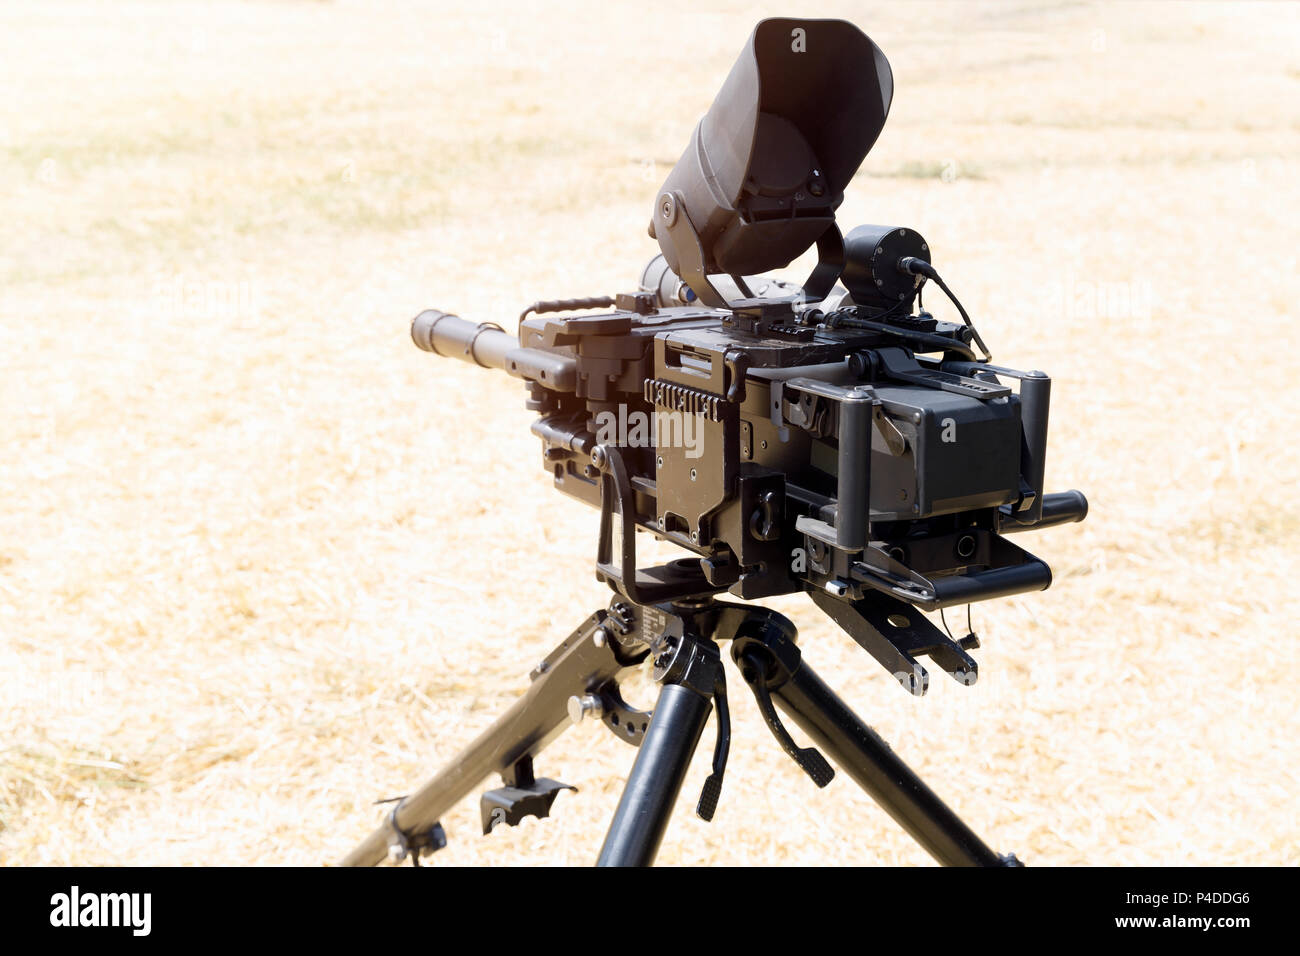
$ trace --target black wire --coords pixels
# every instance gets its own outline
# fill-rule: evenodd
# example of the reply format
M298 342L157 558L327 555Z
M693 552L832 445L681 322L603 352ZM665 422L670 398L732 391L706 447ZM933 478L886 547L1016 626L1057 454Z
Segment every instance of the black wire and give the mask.
M974 634L971 613L971 604L966 605L967 617L967 627L968 635ZM940 608L941 621L949 638L955 640L947 623L943 608Z
M974 339L984 353L986 361L991 361L991 352L981 337L963 306L939 276L937 272L931 277L952 302L960 314L964 322L971 330Z
M973 361L977 360L975 352L966 344L957 339L935 334L891 326L881 321L892 313L886 313L869 320L858 318L852 309L842 309L828 314L824 317L832 328L838 327L836 319L847 327L887 333L933 350L954 351Z
M859 317L857 313L858 306L850 306L831 311L824 316L829 326L835 327L835 319L850 319L856 321L869 321ZM911 306L907 300L901 300L870 321L879 323L892 316L905 306Z

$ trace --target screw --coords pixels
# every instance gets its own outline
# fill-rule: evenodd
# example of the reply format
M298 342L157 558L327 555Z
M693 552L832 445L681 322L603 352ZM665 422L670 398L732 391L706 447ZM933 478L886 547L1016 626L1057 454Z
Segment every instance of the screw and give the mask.
M672 196L666 193L661 198L660 214L665 222L670 226L674 224L677 217L677 208L676 203Z
M606 645L609 636L604 627L598 627L593 634L593 642L596 647L603 647Z
M578 724L589 715L599 718L603 716L603 704L599 697L590 694L580 696L576 695L569 697L567 704L568 716L573 724Z
M695 481L697 477L696 469L692 468L690 471L690 480Z

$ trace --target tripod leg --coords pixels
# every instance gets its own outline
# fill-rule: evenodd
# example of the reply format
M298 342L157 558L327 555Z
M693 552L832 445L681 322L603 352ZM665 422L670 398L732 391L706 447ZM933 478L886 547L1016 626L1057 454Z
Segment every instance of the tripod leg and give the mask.
M537 755L569 726L568 697L594 689L634 668L639 660L620 659L602 626L608 617L604 611L592 615L533 671L530 689L485 731L454 758L444 770L398 804L389 823L377 829L342 862L348 866L371 866L383 861L398 834L422 834L434 827L441 816L493 773L510 773L522 759Z
M940 863L953 866L998 866L1018 864L1013 856L999 857L900 759L877 733L862 721L803 661L792 640L774 628L760 638L737 639L732 651L738 662L763 681L781 708L910 835Z
M654 861L689 766L710 713L716 677L721 667L716 644L683 637L670 651L656 659L656 675L665 682L599 856L597 866L648 866Z
M778 703L809 736L935 859L946 866L1000 866L1008 863L993 851L907 766L872 728L863 722L807 665L800 668L785 685L773 692Z

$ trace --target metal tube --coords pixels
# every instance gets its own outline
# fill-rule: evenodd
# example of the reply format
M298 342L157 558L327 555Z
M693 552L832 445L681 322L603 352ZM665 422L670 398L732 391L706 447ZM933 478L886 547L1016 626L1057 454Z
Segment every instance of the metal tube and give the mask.
M847 551L857 551L866 546L868 537L872 419L873 401L865 396L851 393L841 401L839 407L839 419L836 517L835 526L838 548Z
M490 324L476 324L454 315L431 309L418 314L412 323L411 335L415 344L423 350L430 351L442 356L459 358L486 367L504 368L505 353L519 346L517 338Z
M857 717L808 665L801 663L786 682L771 691L782 709L911 836L943 865L1000 866L1004 862L894 753L887 743Z
M1018 516L1027 523L1037 522L1042 517L1050 399L1051 381L1043 372L1032 371L1026 373L1021 380L1019 393L1025 449L1023 468L1025 479L1034 493L1033 503Z
M430 309L418 314L412 322L411 335L414 342L420 349L446 357L453 357L487 368L501 369L513 376L540 383L554 390L573 392L576 381L576 360L571 356L538 349L521 347L517 338L493 323L473 323L454 315Z
M568 698L617 678L637 663L619 661L607 641L596 642L593 636L602 619L594 614L534 670L528 691L460 753L438 774L399 804L394 820L380 827L346 857L343 865L366 866L383 862L394 837L393 822L405 833L417 833L433 826L452 807L492 773L504 773L525 756L535 756L569 727Z
M524 696L494 723L447 764L445 770L424 784L419 790L405 798L397 810L396 823L403 831L413 832L429 828L490 775L508 769L523 755L514 744L535 702ZM343 860L344 866L373 866L385 861L394 832L390 824L378 828ZM550 731L561 730L568 724L567 711L562 705L536 722L535 730L530 736L547 738Z
M1051 568L1044 561L1034 558L1020 564L986 570L973 574L964 574L935 577L932 581L935 595L934 600L922 603L925 610L932 610L956 606L1028 592L1045 590L1052 584Z
M1051 493L1042 496L1042 512L1039 520L1029 523L1023 521L1024 513L1013 512L1010 506L1005 506L1001 509L1003 518L999 532L1004 535L1021 531L1041 529L1063 524L1083 521L1088 513L1088 502L1083 493L1075 490L1065 492Z
M712 707L709 699L680 684L664 684L650 722L597 861L598 866L647 866L653 863L690 763Z

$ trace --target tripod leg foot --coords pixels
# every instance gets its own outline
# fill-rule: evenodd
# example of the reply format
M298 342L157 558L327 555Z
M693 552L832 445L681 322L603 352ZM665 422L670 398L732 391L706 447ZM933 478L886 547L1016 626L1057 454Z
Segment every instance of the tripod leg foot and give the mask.
M529 690L436 776L397 804L387 825L377 829L343 861L344 865L369 866L382 862L389 854L389 847L411 836L430 832L441 816L493 773L508 775L558 737L569 724L568 699L605 685L636 667L642 657L628 657L626 650L615 651L603 628L610 616L603 610L591 616L534 669ZM528 804L533 811L540 806L535 799ZM506 784L521 784L513 776ZM531 780L522 782L525 790Z

